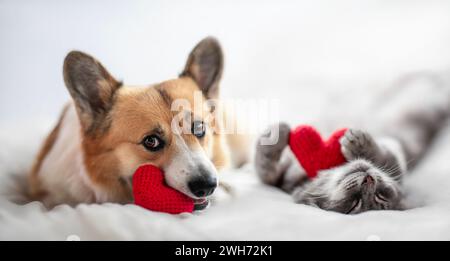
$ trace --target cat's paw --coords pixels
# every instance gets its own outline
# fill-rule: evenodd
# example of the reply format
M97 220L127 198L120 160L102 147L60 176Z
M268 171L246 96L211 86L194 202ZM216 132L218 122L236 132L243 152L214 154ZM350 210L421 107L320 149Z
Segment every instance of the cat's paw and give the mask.
M378 148L376 143L372 136L365 131L353 129L349 129L340 140L341 147L341 151L344 156L347 160L352 160L360 158L369 159L375 154Z
M283 174L280 170L280 159L282 154L284 150L288 145L290 129L289 125L282 123L270 126L268 130L258 139L257 144L254 163L258 175L264 183L275 185L280 178Z
M260 136L257 143L257 153L260 153L270 158L274 158L279 159L283 150L288 144L290 130L290 126L285 123L279 123L271 126L265 131L263 135Z

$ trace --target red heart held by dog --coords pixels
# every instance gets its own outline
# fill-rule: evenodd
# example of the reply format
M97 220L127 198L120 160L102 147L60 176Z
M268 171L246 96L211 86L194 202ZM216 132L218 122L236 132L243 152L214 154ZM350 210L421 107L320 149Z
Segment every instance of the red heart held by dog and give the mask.
M163 172L158 168L152 165L141 165L135 172L133 178L133 192L135 204L147 209L154 211L164 212L172 214L177 214L185 212L193 213L194 207L194 201L190 198L182 193L170 187L165 184Z
M334 132L328 140L324 141L319 133L313 127L306 125L302 125L290 132L289 141L289 146L303 168L309 178L314 178L317 174L318 171L335 167L347 162L341 151L341 146L339 142L340 138L344 135L347 129L342 129Z

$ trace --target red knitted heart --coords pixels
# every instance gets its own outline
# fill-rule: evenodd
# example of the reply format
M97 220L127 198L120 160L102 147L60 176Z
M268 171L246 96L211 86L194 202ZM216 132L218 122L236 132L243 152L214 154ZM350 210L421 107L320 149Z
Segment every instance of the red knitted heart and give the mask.
M328 169L343 164L346 160L342 154L339 140L345 133L347 129L342 129L335 132L332 135L327 141L324 141L318 132L313 127L306 125L302 125L291 131L289 139L289 145L294 154L306 172L307 176L310 178L314 178L319 170Z
M194 200L165 184L163 172L158 168L152 165L142 165L135 171L133 178L133 191L135 204L147 209L154 211L164 212L172 214L177 214L185 212L193 213L194 207Z

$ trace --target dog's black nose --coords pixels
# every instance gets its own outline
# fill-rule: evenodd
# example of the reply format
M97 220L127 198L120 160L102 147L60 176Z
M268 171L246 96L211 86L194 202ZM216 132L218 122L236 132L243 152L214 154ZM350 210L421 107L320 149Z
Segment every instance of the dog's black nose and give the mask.
M214 191L217 186L217 179L213 177L208 176L206 177L202 177L196 178L188 182L188 186L190 190L195 196L200 197L205 197L211 195Z

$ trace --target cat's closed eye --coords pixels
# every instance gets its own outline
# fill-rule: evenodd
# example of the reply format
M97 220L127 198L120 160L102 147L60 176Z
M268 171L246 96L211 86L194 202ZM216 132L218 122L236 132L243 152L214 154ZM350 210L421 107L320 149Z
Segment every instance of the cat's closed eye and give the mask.
M388 199L381 195L380 193L376 193L375 196L375 201L377 201L379 203L384 203L388 202Z
M355 211L359 209L361 206L361 199L356 199L352 204L350 209L348 210L346 214L350 214Z

